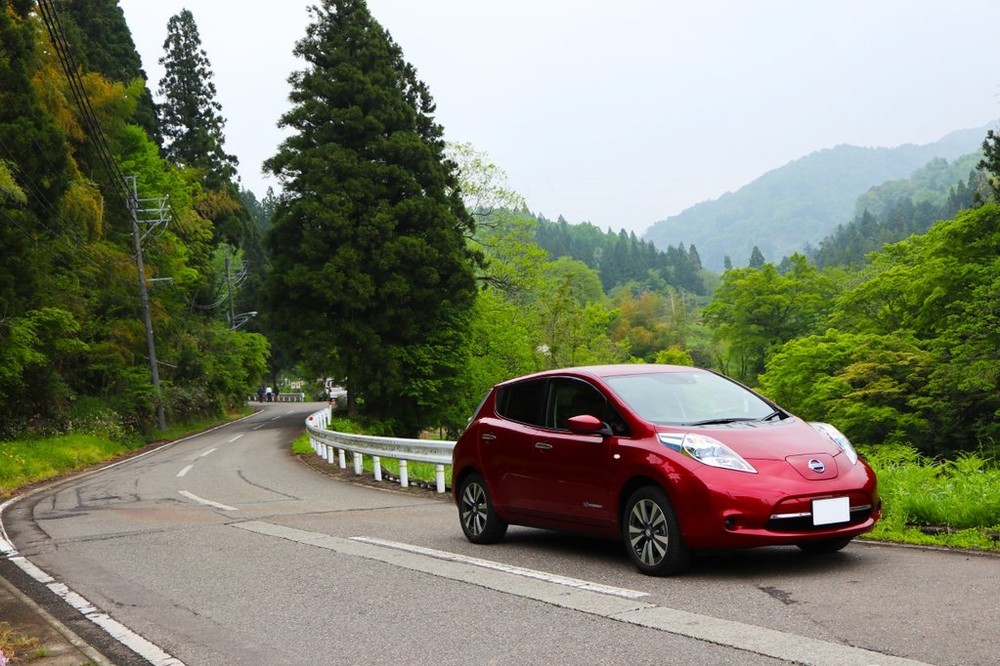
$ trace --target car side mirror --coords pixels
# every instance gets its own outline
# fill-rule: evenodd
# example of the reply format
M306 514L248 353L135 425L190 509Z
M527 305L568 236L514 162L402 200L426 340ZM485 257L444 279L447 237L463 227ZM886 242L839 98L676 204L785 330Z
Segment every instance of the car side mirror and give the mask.
M605 436L609 436L613 434L610 427L599 419L591 415L584 414L568 418L567 425L572 432L582 434L592 434Z

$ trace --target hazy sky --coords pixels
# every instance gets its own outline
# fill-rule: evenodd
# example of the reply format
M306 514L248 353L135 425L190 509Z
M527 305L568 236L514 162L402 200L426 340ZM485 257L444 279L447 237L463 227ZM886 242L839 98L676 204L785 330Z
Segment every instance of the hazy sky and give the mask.
M998 0L839 0L832 2L801 0L617 0L367 0L372 14L392 35L431 92L448 141L471 143L507 173L510 186L525 197L531 210L549 217L642 233L656 221L743 186L764 173L817 150L841 144L880 146L933 142L953 130L980 127L1000 118L1000 42L993 30L1000 22ZM163 70L158 64L169 18L186 8L192 12L213 70L218 100L223 108L227 152L237 155L243 185L261 197L276 180L261 173L261 162L275 153L283 135L275 123L288 106L288 74L304 65L292 56L293 44L305 34L311 0L120 0L155 95Z

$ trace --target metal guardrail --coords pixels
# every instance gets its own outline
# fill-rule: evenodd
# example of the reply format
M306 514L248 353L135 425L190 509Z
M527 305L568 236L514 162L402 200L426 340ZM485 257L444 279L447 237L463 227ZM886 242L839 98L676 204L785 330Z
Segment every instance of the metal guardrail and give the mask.
M451 464L453 450L456 442L452 441L381 437L344 433L327 429L331 416L331 409L327 407L309 416L305 422L314 451L332 465L336 461L341 469L347 469L346 452L352 452L354 472L358 475L363 474L363 456L372 456L375 480L382 481L381 457L399 460L399 477L401 488L409 487L407 461L431 463L435 465L437 492L442 493L446 491L444 467Z
M271 402L305 402L305 392L292 392L290 393L282 393L275 395L272 394L272 398ZM257 394L252 394L247 397L248 402L267 402L266 397L264 401L260 401Z

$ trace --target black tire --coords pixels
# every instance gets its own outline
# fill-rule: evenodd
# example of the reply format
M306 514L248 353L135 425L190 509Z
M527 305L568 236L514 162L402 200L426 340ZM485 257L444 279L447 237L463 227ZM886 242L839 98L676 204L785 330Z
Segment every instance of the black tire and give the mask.
M508 528L508 524L499 518L495 511L489 491L483 479L479 474L474 473L465 477L460 485L458 506L462 530L469 541L478 544L487 544L499 542L504 536Z
M836 552L841 550L845 547L852 541L854 537L841 537L837 538L816 541L804 542L795 545L805 553L814 554L823 554Z
M646 486L635 491L627 501L623 515L622 530L627 552L639 571L645 574L661 576L679 573L688 567L692 560L692 554L683 541L676 515L665 492L657 486Z

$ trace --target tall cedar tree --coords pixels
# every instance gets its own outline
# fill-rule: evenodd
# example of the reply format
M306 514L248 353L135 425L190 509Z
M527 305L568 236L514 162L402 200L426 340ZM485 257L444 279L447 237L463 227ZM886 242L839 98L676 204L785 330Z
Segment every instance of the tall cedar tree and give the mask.
M51 211L68 187L72 171L69 148L65 135L39 103L32 81L41 67L36 45L40 23L33 19L34 3L29 0L19 0L5 4L0 10L0 142L0 157L15 186L29 194L23 205L5 193L0 193L0 243L3 259L0 263L0 345L6 333L4 327L10 317L19 316L36 305L40 282L46 276L48 257L44 255L38 239L52 233Z
M202 48L199 32L191 12L185 9L168 20L167 37L163 46L165 54L158 62L165 68L165 73L159 84L161 130L164 136L166 157L176 164L202 170L205 185L211 189L218 189L235 178L238 159L224 152L224 119L221 115L221 105L217 102L212 69L206 53Z
M464 242L475 226L461 199L454 164L444 158L443 129L431 118L435 108L428 90L404 58L401 49L371 15L363 0L326 0L310 10L313 20L294 52L309 64L290 78L292 108L280 122L294 132L265 165L285 185L269 238L273 266L269 284L269 311L282 347L319 368L333 368L346 378L352 410L362 397L365 414L391 424L397 434L412 435L423 427L437 423L458 392L456 377L466 360L470 310L475 298L474 269L479 259Z
M145 84L148 80L123 13L116 0L60 0L58 4L63 26L69 37L75 60L82 70L100 73L110 80L127 85L137 78L142 80ZM135 121L158 145L162 145L156 106L148 87L144 85L136 103Z

